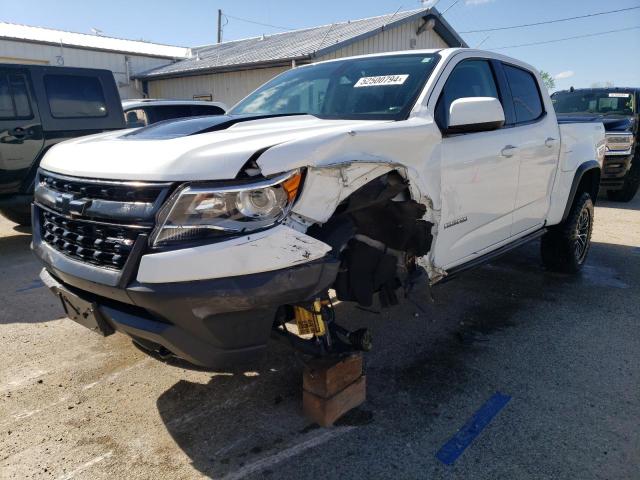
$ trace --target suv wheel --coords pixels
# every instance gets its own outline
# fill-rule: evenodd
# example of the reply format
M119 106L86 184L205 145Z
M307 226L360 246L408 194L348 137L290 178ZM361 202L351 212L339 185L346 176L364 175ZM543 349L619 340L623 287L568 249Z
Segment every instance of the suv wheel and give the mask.
M640 186L640 155L637 155L633 161L630 169L625 178L622 189L618 190L607 190L607 196L609 200L623 202L630 202L634 197Z
M542 259L545 266L549 270L568 273L576 273L581 269L586 259L590 246L594 215L594 208L592 200L589 194L584 192L575 201L566 220L561 224L551 227L547 233L542 237L541 244Z

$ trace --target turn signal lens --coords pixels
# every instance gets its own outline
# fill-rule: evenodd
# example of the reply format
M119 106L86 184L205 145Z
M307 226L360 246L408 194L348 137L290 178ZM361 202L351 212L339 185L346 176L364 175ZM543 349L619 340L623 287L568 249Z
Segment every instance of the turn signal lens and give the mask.
M296 198L299 187L301 183L302 173L299 171L291 177L281 184L286 193L290 202Z

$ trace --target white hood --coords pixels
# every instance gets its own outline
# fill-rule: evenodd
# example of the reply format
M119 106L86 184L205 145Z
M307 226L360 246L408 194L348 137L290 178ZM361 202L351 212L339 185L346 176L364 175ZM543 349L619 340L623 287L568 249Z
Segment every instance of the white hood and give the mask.
M322 135L326 141L327 137L342 136L356 127L381 123L381 121L325 120L308 115L277 117L240 122L222 130L173 138L157 139L139 138L135 135L127 136L132 130L119 131L79 138L61 143L53 147L45 156L41 164L41 168L57 173L74 176L104 179L150 181L179 181L233 179L251 156L260 150L298 140L303 140ZM292 164L301 159L291 159ZM288 163L280 159L278 163ZM286 148L280 150L286 154Z

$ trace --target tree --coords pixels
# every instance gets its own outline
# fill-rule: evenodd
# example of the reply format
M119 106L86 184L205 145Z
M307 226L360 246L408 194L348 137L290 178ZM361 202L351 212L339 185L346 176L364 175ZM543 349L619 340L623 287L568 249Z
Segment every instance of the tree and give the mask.
M548 90L553 90L555 87L555 79L547 72L541 70L540 73L541 76L544 84Z

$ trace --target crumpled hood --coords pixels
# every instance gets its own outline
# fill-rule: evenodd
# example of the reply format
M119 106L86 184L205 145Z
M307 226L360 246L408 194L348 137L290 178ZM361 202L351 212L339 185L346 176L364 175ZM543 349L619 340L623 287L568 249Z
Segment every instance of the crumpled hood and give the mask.
M53 147L44 157L41 167L52 172L74 176L104 179L150 181L179 181L233 179L252 155L270 147L322 135L325 140L343 136L354 128L384 122L367 120L323 120L310 115L291 116L251 119L244 118L241 122L229 125L214 117L209 117L212 127L198 130L215 130L204 133L189 133L189 128L184 128L183 134L169 136L136 134L145 130L154 133L154 125L140 130L127 130L89 136L63 142ZM179 129L195 119L183 119L164 124ZM206 119L202 118L196 119L201 122ZM286 155L286 147L281 152ZM293 163L299 159L291 159Z

